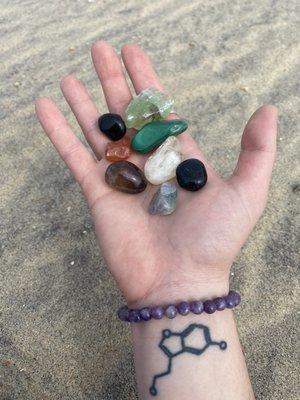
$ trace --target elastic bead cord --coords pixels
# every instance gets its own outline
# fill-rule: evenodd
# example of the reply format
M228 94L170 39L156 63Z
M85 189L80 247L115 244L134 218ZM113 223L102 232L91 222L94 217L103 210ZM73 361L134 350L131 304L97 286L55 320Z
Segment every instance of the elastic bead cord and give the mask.
M226 309L232 309L240 304L241 300L240 294L234 291L229 291L228 295L210 300L203 301L199 300L195 300L190 302L183 301L175 305L171 304L166 306L144 307L140 309L130 309L126 306L122 306L118 311L118 316L120 320L128 322L138 322L147 321L154 319L158 320L164 317L171 319L175 318L178 314L184 316L188 315L190 313L198 315L204 312L208 314L212 314L217 311L222 311Z

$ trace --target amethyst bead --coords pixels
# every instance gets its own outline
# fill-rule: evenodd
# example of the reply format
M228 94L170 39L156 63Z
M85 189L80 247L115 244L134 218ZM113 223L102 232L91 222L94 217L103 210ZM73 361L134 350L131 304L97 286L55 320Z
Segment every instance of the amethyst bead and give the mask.
M241 300L240 294L234 291L230 291L229 294L230 294L234 297L235 301L235 306L238 306L240 304Z
M151 318L150 308L146 307L140 310L140 315L142 319L142 320L147 321L149 321Z
M179 313L180 314L184 316L188 314L189 314L190 310L190 307L188 303L186 302L182 302L178 304L177 309Z
M241 300L240 296L237 292L233 291L230 291L226 297L226 304L227 308L231 309L235 307L239 304Z
M192 313L196 314L200 314L202 313L204 308L203 303L202 301L192 301L190 304L190 309Z
M208 300L204 302L204 311L209 314L211 314L215 312L217 308L216 309L216 305L215 302L211 300Z
M173 305L169 305L165 310L165 314L167 317L167 318L171 319L175 318L177 314L177 310L175 306Z
M164 313L164 311L162 307L156 306L158 307L155 307L151 308L150 313L151 311L151 316L155 319L161 319L163 317Z
M136 309L132 309L134 310L130 310L129 315L129 319L128 317L129 322L140 322L142 320L140 315L140 311Z
M219 311L221 311L225 309L226 307L226 300L224 298L220 297L219 297L215 299L214 302L216 306L216 309Z
M128 322L129 320L129 313L130 311L128 307L126 306L122 306L118 311L118 316L120 320Z

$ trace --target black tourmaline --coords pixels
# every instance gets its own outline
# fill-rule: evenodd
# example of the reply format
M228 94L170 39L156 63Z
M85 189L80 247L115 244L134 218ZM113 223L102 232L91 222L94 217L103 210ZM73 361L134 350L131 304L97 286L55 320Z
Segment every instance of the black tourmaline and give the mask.
M125 134L126 132L126 127L124 122L120 115L116 114L106 113L101 116L98 120L98 124L100 131L101 131L110 139L114 141L120 140Z
M181 187L187 190L192 191L196 191L202 188L206 184L207 180L207 174L206 169L204 165L200 160L196 159L187 159L178 165L176 171L176 175L178 183Z

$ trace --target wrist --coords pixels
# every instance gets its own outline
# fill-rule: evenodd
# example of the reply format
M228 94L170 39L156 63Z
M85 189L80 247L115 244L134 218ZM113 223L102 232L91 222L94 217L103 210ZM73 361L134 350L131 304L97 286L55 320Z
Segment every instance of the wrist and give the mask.
M134 348L134 355L139 393L142 399L152 399L148 392L153 386L164 399L185 399L202 398L217 399L221 398L232 399L254 399L250 384L247 378L245 365L238 338L232 310L228 309L209 315L204 313L197 315L191 313L186 316L180 315L173 319L150 320L146 323L132 324L132 340ZM162 342L172 354L183 349L183 353L177 357L170 356L161 346ZM203 348L203 356L192 351L184 350L183 344L197 350ZM184 334L186 331L184 342L176 340L179 334ZM173 362L169 373L165 374L169 361ZM215 390L207 388L207 382L211 382ZM219 384L215 387L215 378ZM199 379L203 384L199 386Z
M164 284L159 285L147 292L142 298L137 301L130 303L128 307L137 308L157 306L166 306L169 304L175 304L182 301L203 300L208 300L217 297L221 297L227 295L229 288L229 277L215 278L210 277L209 279L202 279L196 278L193 280L182 280L184 279L177 280L173 279Z
M208 314L204 312L199 315L195 314L191 312L185 316L177 314L177 316L173 319L169 319L165 317L159 320L153 319L144 323L132 323L131 328L132 336L134 341L143 338L153 339L153 338L161 335L162 330L167 328L173 331L184 328L192 324L196 323L211 326L226 325L230 324L235 323L234 318L234 313L232 309L226 309L222 311L217 311L212 314Z

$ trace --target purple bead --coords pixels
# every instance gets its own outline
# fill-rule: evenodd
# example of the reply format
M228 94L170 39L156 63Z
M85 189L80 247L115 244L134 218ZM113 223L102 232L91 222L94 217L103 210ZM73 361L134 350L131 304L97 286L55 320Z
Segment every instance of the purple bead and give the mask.
M151 316L155 319L161 319L163 317L164 313L164 311L162 307L158 306L156 307L152 307L150 311L151 312Z
M140 310L140 315L142 319L142 320L147 321L149 321L151 318L150 308L146 307Z
M120 320L128 322L129 320L129 313L130 311L128 307L126 306L122 306L118 311L118 316Z
M135 309L131 310L130 309L129 316L129 322L140 322L142 320L140 314L139 310Z
M189 314L190 310L190 307L188 303L186 302L182 302L178 304L177 309L179 313L180 314L184 316L188 314Z
M226 300L224 298L220 297L219 297L215 299L214 302L216 306L216 309L219 311L221 311L225 309L226 307Z
M226 305L228 309L231 309L235 307L235 300L233 296L228 295L227 297L226 295Z
M241 299L240 295L236 292L234 291L230 291L226 297L226 304L227 308L231 309L235 307L240 303Z
M175 306L173 305L169 305L165 310L165 314L167 318L171 319L175 318L177 314L177 310Z
M211 314L215 312L217 308L216 309L216 305L215 302L211 300L208 300L204 302L204 311L209 314Z
M192 301L190 304L190 309L192 313L196 314L200 314L202 313L204 308L203 303L202 301Z
M235 306L238 306L240 304L241 300L241 298L240 294L234 291L230 291L229 294L233 296L235 301Z

